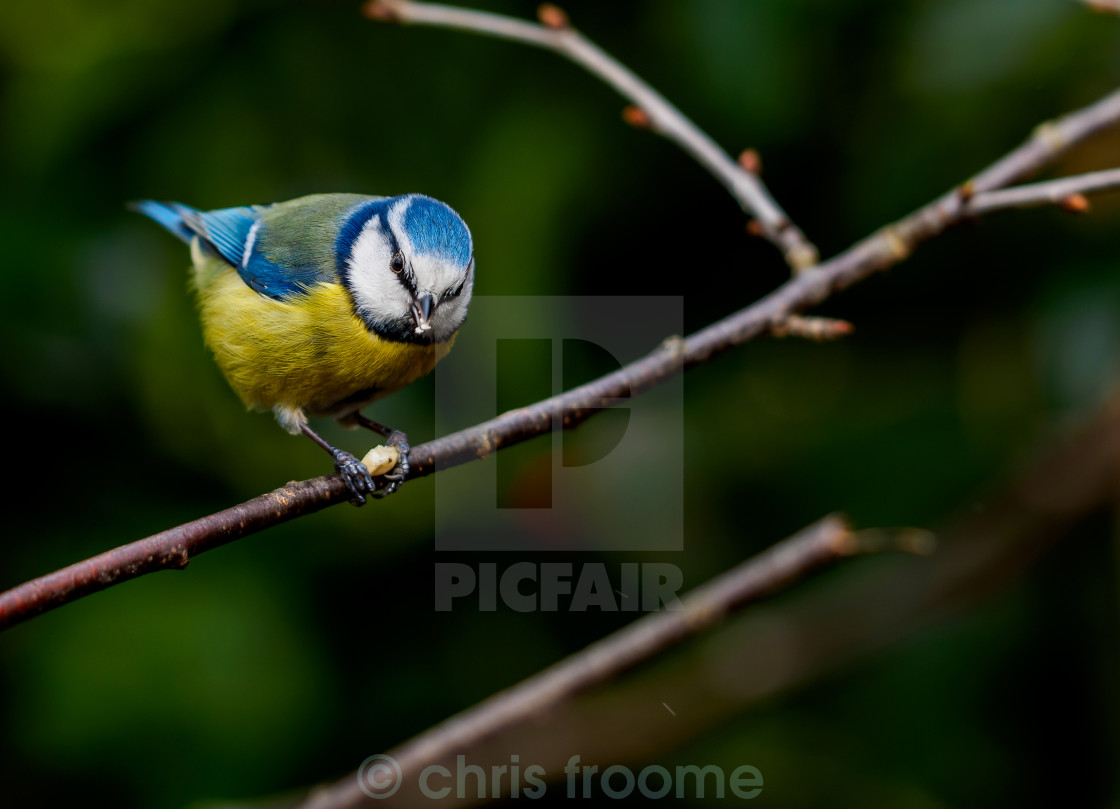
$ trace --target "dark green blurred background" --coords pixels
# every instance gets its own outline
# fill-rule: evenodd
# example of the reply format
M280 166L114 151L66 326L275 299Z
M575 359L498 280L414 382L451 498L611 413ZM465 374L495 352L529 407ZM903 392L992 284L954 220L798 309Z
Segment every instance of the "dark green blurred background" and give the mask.
M423 192L448 201L470 222L477 248L479 295L683 294L690 332L764 294L787 276L777 252L744 233L742 213L718 184L669 143L621 124L619 97L557 56L460 33L367 23L354 2L5 0L0 6L0 241L3 245L0 374L9 473L0 588L251 497L287 481L328 472L326 456L241 407L205 353L187 287L185 248L123 205L133 198L175 199L202 208L275 201L317 191ZM0 804L201 807L286 793L329 778L625 623L601 614L434 613L430 478L364 510L336 507L207 554L183 572L144 577L32 621L0 636ZM820 312L853 319L858 332L838 345L759 340L686 377L686 535L684 553L625 557L678 563L689 588L831 510L844 509L858 525L941 525L1014 469L1030 450L1103 400L1120 368L1120 205L1114 195L1081 219L1051 209L1002 214L942 236L903 265L832 300ZM581 29L651 82L732 152L758 147L773 192L826 255L922 204L1018 144L1037 122L1090 102L1120 82L1120 23L1065 0L727 0L573 3L565 6ZM661 763L753 763L763 771L767 806L1120 806L1120 668L1115 523L1104 515L993 600L951 624L666 754ZM386 401L375 413L420 441L433 434L430 379ZM1056 168L1061 173L1120 165L1120 136L1098 138ZM486 1L487 8L532 18L535 3ZM356 450L367 440L329 428L325 433ZM543 446L516 449L527 464Z

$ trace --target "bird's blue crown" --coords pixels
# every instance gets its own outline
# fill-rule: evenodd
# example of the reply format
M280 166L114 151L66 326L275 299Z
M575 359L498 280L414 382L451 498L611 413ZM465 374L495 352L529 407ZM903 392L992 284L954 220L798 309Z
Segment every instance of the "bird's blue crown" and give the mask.
M406 206L400 223L411 244L413 252L419 255L432 255L456 267L465 268L470 261L473 250L471 235L465 223L454 210L443 202L418 194L401 196L376 200L362 204L349 215L340 230L336 245L336 253L339 269L345 273L346 262L354 245L366 224L375 216L379 217L378 226L394 247L394 253L398 248L388 220L390 211L402 204Z
M460 267L465 267L471 259L472 245L470 233L462 219L446 204L424 196L412 195L402 223L415 251L422 254L435 254L446 261Z

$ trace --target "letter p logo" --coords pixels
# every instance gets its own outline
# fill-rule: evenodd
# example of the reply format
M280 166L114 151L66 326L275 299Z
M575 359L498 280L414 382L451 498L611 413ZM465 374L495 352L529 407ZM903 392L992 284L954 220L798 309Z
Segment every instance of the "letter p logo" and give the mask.
M563 427L584 420L589 412L558 409L552 413L553 432L436 476L436 550L680 550L683 546L683 381L680 374L638 397L596 402L594 416L573 431ZM450 354L435 371L437 435L483 422L507 411L539 402L602 376L656 349L665 338L683 331L683 302L677 297L475 297L469 319Z

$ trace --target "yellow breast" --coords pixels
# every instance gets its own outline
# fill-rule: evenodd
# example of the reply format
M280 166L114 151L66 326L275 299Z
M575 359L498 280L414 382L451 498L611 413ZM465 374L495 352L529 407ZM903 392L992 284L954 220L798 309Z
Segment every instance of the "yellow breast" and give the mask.
M228 264L210 259L195 268L204 338L230 385L248 406L265 409L279 405L303 410L309 415L333 415L392 392L428 373L449 352L453 339L437 344L421 345L385 340L370 332L354 312L347 292L340 284L317 284L305 294L283 302L264 297L248 287Z

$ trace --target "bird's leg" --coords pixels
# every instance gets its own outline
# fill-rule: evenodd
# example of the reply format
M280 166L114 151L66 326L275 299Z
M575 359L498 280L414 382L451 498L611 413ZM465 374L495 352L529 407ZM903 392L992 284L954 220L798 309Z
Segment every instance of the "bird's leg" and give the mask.
M302 432L331 455L334 460L335 468L340 474L351 494L351 502L356 506L363 506L366 502L366 495L376 493L376 488L368 469L351 453L333 447L315 432L306 424L301 424L300 428Z
M346 423L358 425L375 432L384 437L387 445L395 448L398 452L398 463L391 472L383 476L388 483L384 488L373 493L374 498L381 498L393 493L397 490L409 474L410 468L408 456L411 448L407 436L401 431L388 427L370 419L359 412L354 412L345 419Z

